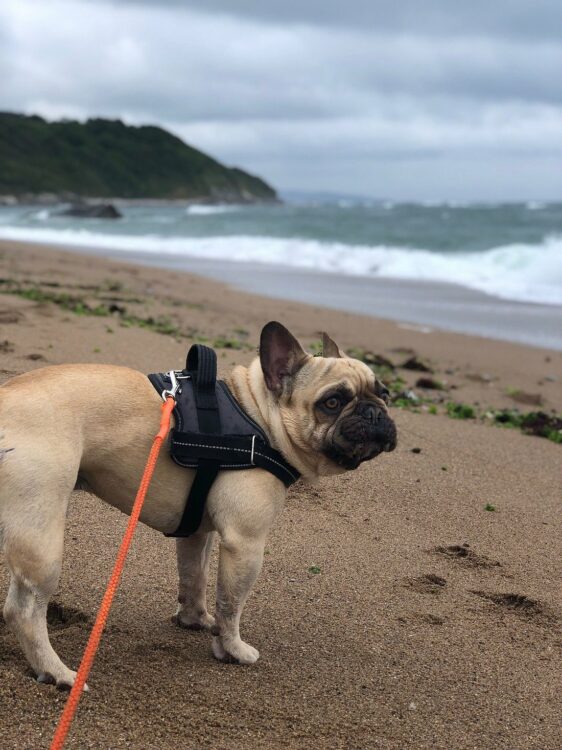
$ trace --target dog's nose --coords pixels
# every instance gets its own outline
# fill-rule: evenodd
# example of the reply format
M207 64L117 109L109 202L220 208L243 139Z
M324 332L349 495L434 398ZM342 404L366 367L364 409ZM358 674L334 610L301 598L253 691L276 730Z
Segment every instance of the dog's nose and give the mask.
M378 422L380 422L384 415L384 410L377 405L371 402L363 402L358 405L357 413L362 417L374 425Z
M396 429L394 423L389 417L385 409L371 401L365 401L359 403L356 411L357 415L367 422L369 426L368 428L371 440L380 445L381 449L388 452L392 451L396 446Z

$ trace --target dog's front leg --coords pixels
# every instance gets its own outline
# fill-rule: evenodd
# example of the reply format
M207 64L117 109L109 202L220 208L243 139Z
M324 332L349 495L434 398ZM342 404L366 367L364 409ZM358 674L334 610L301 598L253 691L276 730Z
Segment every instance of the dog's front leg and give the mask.
M178 610L173 620L178 626L192 630L209 629L215 624L215 619L208 613L206 598L210 556L214 539L214 532L197 532L190 537L177 539L176 546L179 581Z
M215 635L212 646L214 656L221 661L249 664L254 663L259 657L258 650L241 640L239 630L240 617L248 595L260 571L262 565L265 540L237 536L222 540L220 552L217 591Z

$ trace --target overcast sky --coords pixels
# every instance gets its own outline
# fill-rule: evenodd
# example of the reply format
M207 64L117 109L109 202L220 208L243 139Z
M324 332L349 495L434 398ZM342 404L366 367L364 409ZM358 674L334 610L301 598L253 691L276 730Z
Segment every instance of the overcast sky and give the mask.
M398 199L562 199L562 5L560 0L472 0L468 4L446 0L244 0L118 0L0 0L0 109L41 114L48 118L101 116L122 118L129 123L158 123L224 162L254 171L281 189L319 190Z

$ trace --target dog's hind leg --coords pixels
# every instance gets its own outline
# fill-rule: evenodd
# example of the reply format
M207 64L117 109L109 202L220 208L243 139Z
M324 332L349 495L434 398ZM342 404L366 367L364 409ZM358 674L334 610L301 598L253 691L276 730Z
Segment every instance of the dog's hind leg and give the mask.
M197 532L190 537L177 539L177 559L179 578L178 610L172 621L181 627L195 630L208 629L213 627L215 620L207 611L207 587L210 555L214 539L214 532Z
M11 574L11 581L3 612L5 621L17 637L28 661L37 676L39 682L51 683L60 688L68 688L74 683L75 673L66 667L51 646L47 628L47 609L49 600L57 588L61 570L65 517L70 489L65 497L41 493L40 501L26 503L25 513L4 521L4 548L7 564Z

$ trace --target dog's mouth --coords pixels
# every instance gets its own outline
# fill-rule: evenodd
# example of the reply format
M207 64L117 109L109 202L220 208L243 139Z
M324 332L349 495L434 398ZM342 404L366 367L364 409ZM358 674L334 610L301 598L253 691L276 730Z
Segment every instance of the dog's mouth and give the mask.
M362 463L372 460L384 452L391 452L396 448L397 440L396 428L393 421L389 418L385 419L383 424L374 425L370 422L356 416L350 416L340 424L337 424L329 444L324 451L325 456L339 466L347 470L353 470L359 467Z
M327 458L339 466L347 470L353 470L359 467L362 463L372 460L384 452L389 452L396 447L389 444L385 446L375 445L368 446L358 445L351 450L347 448L343 449L339 445L332 443L324 452Z
M331 445L324 453L331 461L340 467L349 470L353 470L366 460L370 460L366 456L364 457L359 454L355 455L344 452L336 445ZM379 453L376 453L370 457L373 458Z

